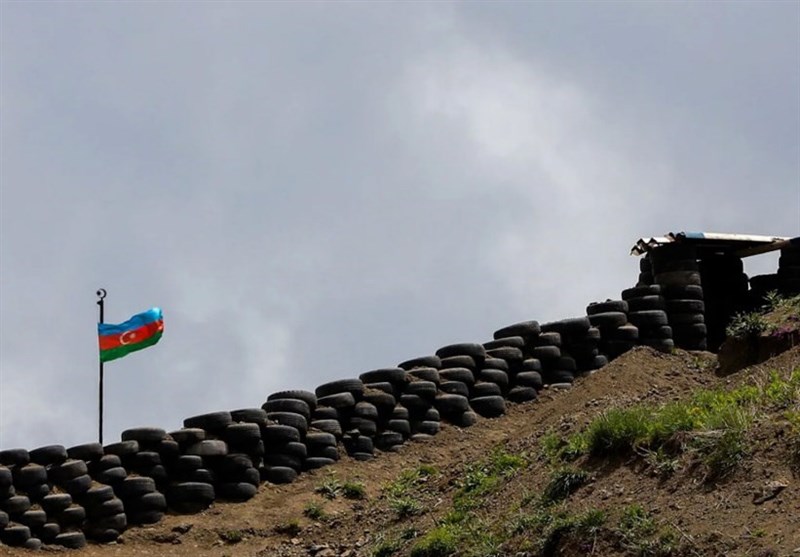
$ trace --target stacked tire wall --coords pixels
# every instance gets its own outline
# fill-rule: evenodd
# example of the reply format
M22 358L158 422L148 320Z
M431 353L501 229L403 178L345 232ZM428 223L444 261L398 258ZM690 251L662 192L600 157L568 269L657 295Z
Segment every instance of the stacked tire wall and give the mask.
M800 293L800 249L783 250L778 274L752 278L750 291L739 258L723 255L701 259L687 246L664 246L641 259L638 282L615 299L588 304L586 315L542 324L532 319L497 329L488 342L445 345L429 355L413 358L393 366L367 371L357 377L328 381L312 391L290 390L270 394L260 407L212 412L184 419L183 428L169 432L153 426L124 430L119 441L106 445L90 443L68 448L58 445L0 451L0 544L37 549L46 544L78 549L90 541L100 543L114 542L127 528L159 522L166 513L187 514L202 512L216 501L243 502L255 496L262 483L285 484L310 471L328 466L345 457L363 462L400 449L407 443L430 440L446 424L460 428L505 414L509 405L535 401L543 389L569 388L577 377L591 374L639 344L668 352L676 346L696 350L718 347L730 316L758 300L773 286L785 293Z

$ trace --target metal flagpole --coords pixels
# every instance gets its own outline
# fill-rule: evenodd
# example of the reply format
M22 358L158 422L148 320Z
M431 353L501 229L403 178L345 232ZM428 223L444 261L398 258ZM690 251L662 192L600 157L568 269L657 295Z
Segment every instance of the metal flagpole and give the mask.
M102 359L100 359L99 366L99 443L103 445L103 401L104 379L104 365ZM104 323L104 300L107 294L105 289L101 288L95 293L98 297L97 305L99 306L99 322L100 324Z

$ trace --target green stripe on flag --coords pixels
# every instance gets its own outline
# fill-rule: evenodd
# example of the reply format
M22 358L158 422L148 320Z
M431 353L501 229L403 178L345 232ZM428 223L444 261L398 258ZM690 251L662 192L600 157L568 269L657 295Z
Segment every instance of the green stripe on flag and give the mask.
M163 334L163 331L159 331L152 336L140 342L121 346L100 352L100 362L106 362L121 358L133 352L146 348L155 344L158 342Z

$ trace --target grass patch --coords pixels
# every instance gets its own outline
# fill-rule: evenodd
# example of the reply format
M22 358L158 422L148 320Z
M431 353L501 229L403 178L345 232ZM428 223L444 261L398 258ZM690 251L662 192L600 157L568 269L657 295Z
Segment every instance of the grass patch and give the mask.
M307 518L317 521L324 521L329 518L322 504L312 501L307 504L304 508L303 513Z
M419 515L424 512L424 508L422 504L414 498L407 496L401 496L399 497L393 497L389 499L389 504L391 509L397 515L398 519L404 519L413 516Z
M454 554L458 548L458 535L457 528L452 525L443 525L434 529L422 537L411 547L410 557L445 557Z
M361 482L348 481L342 484L341 492L344 497L348 499L356 499L358 500L366 498L366 489L365 485Z
M546 506L565 499L588 481L589 477L588 473L582 470L570 467L564 467L554 471L542 495L542 501Z
M596 509L591 509L579 514L570 514L564 508L558 509L539 505L532 512L519 515L509 524L509 535L524 536L525 540L532 540L532 548L540 555L551 555L555 553L562 540L569 536L574 540L592 545L607 520L606 512Z
M302 531L302 528L298 520L294 519L283 523L278 524L273 528L276 533L290 536L294 537Z
M678 535L671 529L660 528L650 513L638 504L633 504L623 509L616 534L619 539L620 547L635 555L646 557L664 557L676 554L680 548Z
M467 466L464 472L462 480L458 484L459 489L455 496L454 501L456 509L467 509L474 508L480 501L481 497L493 491L503 482L529 463L525 456L513 454L501 449L495 449L485 461Z
M383 491L389 497L404 497L410 490L427 482L432 477L438 474L438 469L430 465L422 465L414 469L402 472L398 479L384 487Z
M231 529L229 530L222 530L217 532L220 539L224 542L228 544L235 544L239 543L245 539L245 534L242 530Z

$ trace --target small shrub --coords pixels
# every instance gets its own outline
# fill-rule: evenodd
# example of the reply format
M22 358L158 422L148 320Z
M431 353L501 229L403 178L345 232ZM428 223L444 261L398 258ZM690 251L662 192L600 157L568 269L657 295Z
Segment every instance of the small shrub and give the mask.
M768 331L769 325L761 312L752 312L748 313L740 313L735 315L726 329L726 335L731 338L744 339L757 336L764 332Z
M423 483L427 482L429 478L437 474L438 471L436 467L429 465L422 465L414 469L402 472L398 479L384 487L384 492L390 497L402 497L412 488Z
M217 532L220 539L224 542L228 544L235 544L239 543L244 540L246 534L242 531L233 529L231 530L222 530Z
M439 526L421 538L412 548L410 554L411 557L445 557L454 554L457 550L457 536L453 526Z
M389 557L394 554L400 549L401 545L398 541L392 540L381 540L376 546L372 553L372 557Z
M420 502L408 496L390 498L389 503L391 508L396 514L399 519L402 519L417 515L422 514L424 508Z
M348 499L364 499L366 496L366 489L364 484L360 482L346 482L342 485L341 489L343 496Z
M297 520L291 520L284 523L279 524L274 527L274 531L279 534L287 535L291 536L295 536L301 532L302 528Z
M307 517L313 520L319 521L323 521L327 520L328 516L325 512L323 507L321 504L312 501L307 504L303 510L303 514Z
M315 492L330 500L335 499L342 488L342 484L337 479L331 475L315 488Z
M584 471L573 468L566 467L557 470L552 473L551 478L544 491L542 497L542 502L547 505L563 500L587 482L589 475Z

